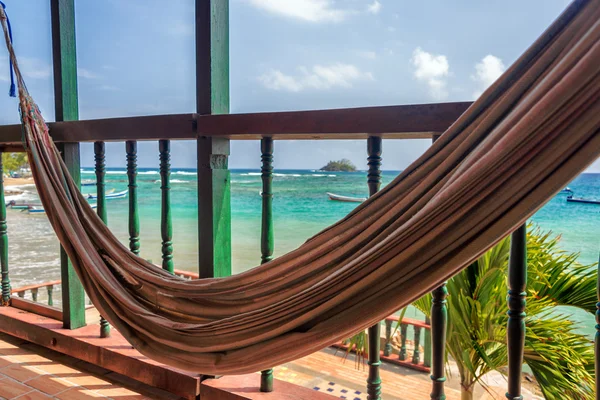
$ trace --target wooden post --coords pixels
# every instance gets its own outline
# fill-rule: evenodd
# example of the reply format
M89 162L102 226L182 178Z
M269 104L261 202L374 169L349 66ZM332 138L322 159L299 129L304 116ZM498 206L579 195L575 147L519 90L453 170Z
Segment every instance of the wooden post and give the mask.
M52 41L53 59L55 111L55 121L69 121L78 120L77 63L76 59L75 24L74 0L51 0ZM85 294L82 285L65 252L61 246L61 267L63 318L63 326L67 329L76 329L85 325ZM76 183L80 184L80 164L79 143L62 143L59 147L70 174Z
M600 400L600 259L598 264L597 283L597 297L598 301L596 304L596 314L595 312L596 320L596 331L594 344L595 356L595 380L596 400Z
M274 247L274 235L272 209L272 203L273 195L272 191L273 161L273 154L274 146L272 138L261 138L261 152L262 168L261 166L262 190L261 194L262 202L261 248L261 263L269 262L272 258ZM273 392L273 368L261 371L260 392Z
M367 380L367 400L381 400L381 387L380 368L381 364L380 355L380 324L379 322L368 329L368 356L369 374ZM370 196L374 195L379 190L381 182L381 173L380 169L381 163L382 145L382 141L381 137L373 136L369 136L367 141L368 165L369 166L367 180Z
M507 336L508 358L508 390L506 394L507 399L514 400L523 400L521 392L522 368L524 351L525 335L525 318L527 270L526 225L522 225L512 233L511 238L508 279L509 281L509 287L507 300L509 309L508 314Z
M433 400L446 400L444 385L446 381L444 368L445 362L446 341L447 329L447 302L446 300L448 293L445 282L432 292L431 321L431 331L430 335L431 345L431 373L430 378L432 381L432 391L429 397ZM439 136L434 135L432 139L433 144Z
M94 144L95 171L96 179L96 186L97 214L106 225L107 223L106 194L105 185L105 143L97 140ZM106 338L110 337L110 326L107 320L100 316L100 338Z
M229 139L205 137L199 131L198 146L198 197L199 235L199 278L230 276L231 272L231 216L230 193L230 173L228 169ZM229 114L229 2L225 0L196 0L195 5L196 19L195 23L196 39L196 94L198 114Z
M401 347L399 351L399 360L404 361L406 360L407 352L406 344L407 336L407 331L408 325L405 323L401 323L400 331L401 333Z
M39 289L37 288L33 288L32 290L31 288L32 300L33 302L37 302L38 301L38 297Z
M129 240L129 248L135 255L139 255L140 251L139 226L139 216L137 196L137 141L126 141L126 154L127 168L128 184L129 206L128 220Z
M385 334L386 338L386 340L384 348L384 353L383 351L384 356L388 356L389 357L392 353L391 337L392 331L392 321L388 320L385 321L386 330Z
M427 367L431 367L431 330L429 329L424 329L424 359L423 364ZM430 318L426 316L425 319L425 323L430 326L431 324Z
M48 286L47 288L48 302L47 300L48 306L53 306L53 286Z
M1 291L0 306L6 306L10 305L11 287L9 276L8 257L8 246L7 223L7 218L4 191L4 183L3 179L4 175L2 159L2 152L0 152L0 260L1 282Z
M420 339L421 327L415 326L414 327L414 349L413 353L412 362L414 364L419 364L420 362Z
M161 179L161 225L162 247L162 268L172 274L174 273L173 256L172 229L170 194L170 140L159 140L160 173Z

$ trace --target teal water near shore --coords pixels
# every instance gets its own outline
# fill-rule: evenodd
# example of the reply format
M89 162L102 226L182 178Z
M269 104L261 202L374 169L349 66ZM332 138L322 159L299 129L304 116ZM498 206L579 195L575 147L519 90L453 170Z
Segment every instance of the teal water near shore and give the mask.
M313 235L343 217L358 204L329 201L326 191L347 196L367 197L366 172L324 172L312 170L280 170L274 172L273 185L274 196L273 203L275 238L275 256L281 255L295 248ZM57 242L44 215L30 215L11 209L8 217L9 226L11 278L15 287L59 278ZM232 202L232 273L238 273L260 264L261 182L260 172L256 170L231 170ZM580 253L580 263L592 264L597 261L600 248L600 205L566 203L566 194L558 194L533 216L531 221L543 229L562 235L561 246L564 250ZM171 174L174 257L175 268L197 272L197 226L198 222L196 171L191 169L173 169ZM141 229L141 255L159 265L161 260L160 211L160 176L157 169L140 169L138 174ZM128 199L108 200L108 221L110 229L126 244L128 239ZM569 185L577 197L600 199L600 174L582 174ZM127 177L124 169L107 169L106 188L120 191L127 188ZM591 332L594 323L592 316L576 313L577 319L581 321L585 330ZM36 201L35 187L24 187L26 192L17 200ZM398 172L383 171L381 184L385 185L397 176ZM83 168L82 179L87 180L96 178L92 168ZM95 192L95 186L85 186L83 192Z

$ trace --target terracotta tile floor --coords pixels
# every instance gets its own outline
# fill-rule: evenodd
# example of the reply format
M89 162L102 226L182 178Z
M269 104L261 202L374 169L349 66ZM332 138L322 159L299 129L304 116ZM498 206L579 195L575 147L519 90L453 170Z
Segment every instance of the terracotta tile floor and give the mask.
M124 377L98 367L60 354L44 348L0 333L0 399L37 400L48 399L77 400L104 400L108 399L121 400L136 400L155 399L176 400L178 397L154 388L134 382L127 387L116 382L128 381ZM93 369L94 373L88 372Z

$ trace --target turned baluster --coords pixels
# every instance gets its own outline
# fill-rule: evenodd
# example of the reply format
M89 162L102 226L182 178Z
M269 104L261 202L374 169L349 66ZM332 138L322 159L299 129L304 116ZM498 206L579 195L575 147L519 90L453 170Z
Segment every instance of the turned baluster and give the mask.
M172 274L174 270L173 255L172 230L171 207L170 190L171 192L170 179L170 140L159 140L159 147L160 168L161 184L161 225L162 247L162 268Z
M126 141L126 154L127 168L129 204L128 222L129 240L129 248L135 255L139 255L140 251L140 241L139 236L140 232L137 190L138 186L137 181L137 141Z
M48 286L47 289L48 300L47 302L48 306L53 306L53 286Z
M261 195L262 201L261 249L261 263L269 262L272 258L274 247L274 235L272 211L272 201L273 195L272 191L273 161L273 149L274 151L273 139L268 137L261 140L261 155L262 165L261 169L262 189ZM261 371L260 392L273 392L273 369L269 369Z
M407 349L406 344L407 336L408 324L407 324L403 322L402 321L400 329L401 337L401 345L399 353L399 360L404 361L406 360L407 356Z
M393 321L391 320L387 320L386 318L385 322L386 330L385 329L386 340L383 354L388 357L391 355L392 351L391 339L392 331L392 327Z
M368 356L369 374L367 380L367 400L377 400L381 399L381 380L379 371L381 366L380 353L380 324L379 322L368 329ZM367 141L368 165L369 166L367 180L369 191L369 196L373 196L379 190L381 183L381 173L380 169L381 163L382 145L382 141L381 137L369 136Z
M32 298L33 302L37 302L38 300L38 288L34 288L32 289L31 290Z
M3 176L4 178L2 159L2 152L0 152L0 261L1 283L1 289L0 306L6 306L10 304L11 288L8 265L8 246L7 223L6 205L5 201Z
M96 188L97 208L96 210L98 215L105 224L107 224L106 194L105 181L105 142L94 142L95 171L96 177ZM100 316L100 338L106 338L110 337L110 326L107 320Z
M511 238L508 279L509 283L509 287L507 299L508 307L507 342L508 352L508 390L506 394L507 399L514 400L523 400L521 392L522 368L524 354L525 334L525 319L527 268L526 225L522 225L512 233Z
M420 341L421 327L418 326L414 326L414 349L413 353L412 362L414 364L419 364L420 362Z

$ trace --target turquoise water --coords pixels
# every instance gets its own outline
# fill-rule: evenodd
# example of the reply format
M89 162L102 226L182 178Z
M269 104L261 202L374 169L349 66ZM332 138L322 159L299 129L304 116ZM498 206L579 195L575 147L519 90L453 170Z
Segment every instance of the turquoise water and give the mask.
M358 204L329 201L326 192L359 197L367 197L366 172L345 173L308 170L278 170L273 175L273 204L275 239L275 256L281 255L295 248L310 237L349 213ZM11 276L14 286L59 279L57 242L45 217L9 210L9 225ZM232 273L238 273L258 265L260 261L261 182L259 170L231 170L232 222ZM562 235L561 246L566 250L580 253L580 263L591 264L597 261L600 248L600 205L566 203L566 194L559 194L548 202L531 220L542 228ZM196 172L191 169L173 169L171 177L174 256L175 268L197 272L197 225L198 221ZM160 247L160 177L156 169L140 169L138 174L141 229L141 255L159 265L161 258ZM108 200L108 223L113 232L126 244L128 239L128 198ZM600 198L600 174L582 174L569 185L577 197ZM117 191L127 189L127 179L124 169L108 169L106 177L107 188ZM592 317L583 313L576 313L576 317L589 333L594 323ZM34 187L24 187L26 192L19 200L33 201L37 198ZM399 172L385 171L382 178L384 186L390 182ZM93 169L82 169L82 179L95 179ZM84 192L94 192L96 187L83 187Z

